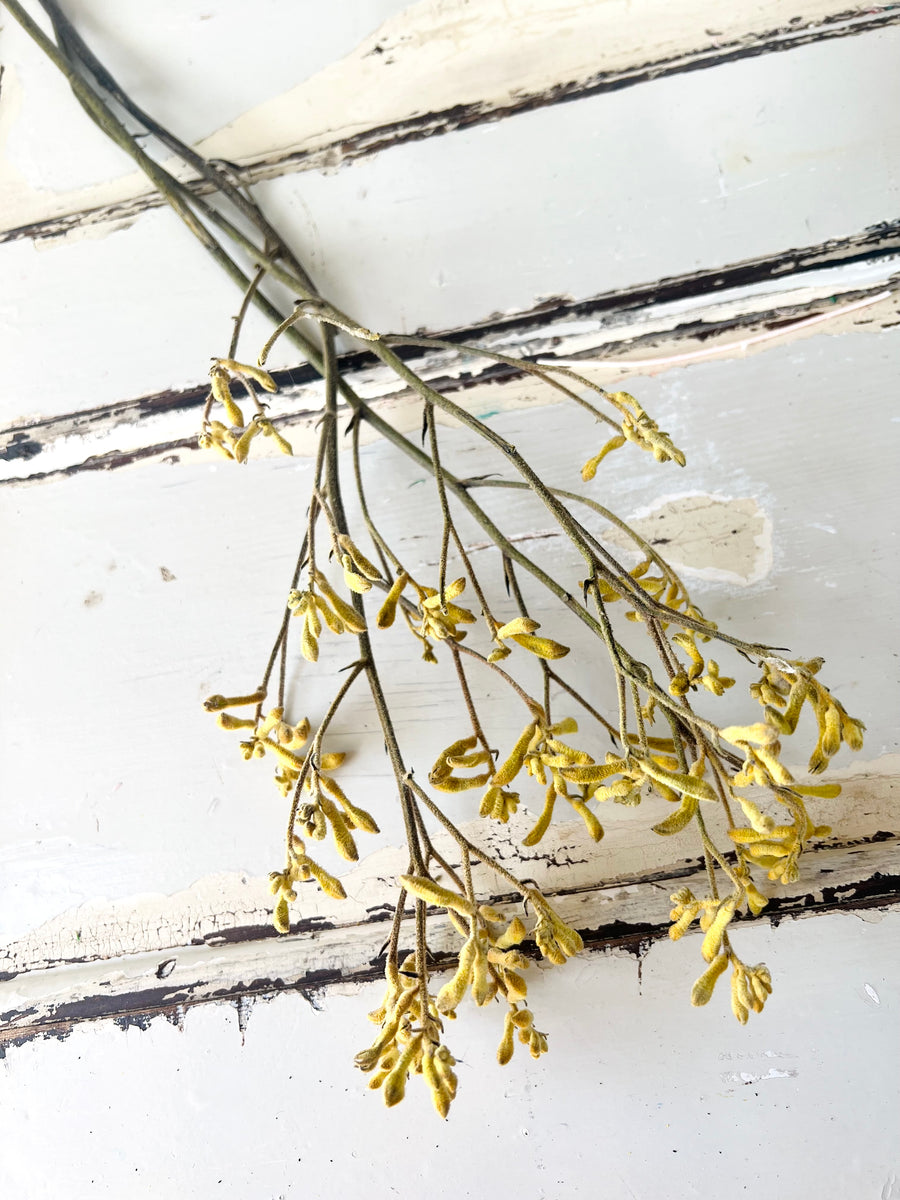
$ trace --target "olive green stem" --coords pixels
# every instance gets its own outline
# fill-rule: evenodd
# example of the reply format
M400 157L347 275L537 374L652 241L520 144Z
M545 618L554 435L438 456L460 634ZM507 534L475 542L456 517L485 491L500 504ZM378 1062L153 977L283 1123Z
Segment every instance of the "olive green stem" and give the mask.
M382 339L389 345L410 345L424 348L443 349L490 359L511 366L520 372L534 375L550 386L564 394L589 412L598 420L606 423L620 433L620 424L585 400L575 392L552 378L549 372L555 368L489 350L483 347L443 339L402 335L386 334ZM605 390L572 372L566 371L580 383L606 396Z
M445 611L446 601L446 579L449 542L452 522L440 460L436 423L434 417L433 405L426 402L424 409L424 418L429 440L429 446L432 464L432 472L437 488L442 519L441 543L439 563L438 592L441 609Z
M524 898L528 899L528 890L501 864L468 839L445 815L411 776L408 776L408 784L418 798L460 846L467 848L469 852L512 885Z
M304 759L302 768L294 789L286 832L288 863L290 863L294 827L303 787L311 769L315 767L321 748L322 740L346 695L353 683L366 666L365 661L357 661L352 667L332 701L319 726L313 742Z
M351 432L353 472L361 512L364 522L375 547L386 582L391 580L392 574L388 561L392 564L398 574L402 572L402 565L374 523L369 510L362 474L359 439L361 419L358 413L354 413Z
M490 747L484 732L477 713L460 656L460 649L457 643L450 642L450 650L460 687L474 734L488 757L489 763L494 764L494 752Z

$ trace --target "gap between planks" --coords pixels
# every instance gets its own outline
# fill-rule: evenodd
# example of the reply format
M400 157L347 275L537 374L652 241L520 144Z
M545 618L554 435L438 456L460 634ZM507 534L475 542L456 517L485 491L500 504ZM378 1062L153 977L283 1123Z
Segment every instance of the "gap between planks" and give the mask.
M263 155L240 164L228 163L241 186L310 170L329 170L413 142L504 119L543 108L571 102L676 75L849 36L875 32L900 23L900 5L888 3L858 14L848 10L809 21L798 18L770 30L739 35L718 43L688 48L681 52L597 72L583 79L561 80L540 91L512 90L511 97L500 100L486 98L429 112L411 114L310 149L296 149ZM166 204L157 192L150 191L118 201L50 217L0 231L0 244L22 240L44 240L63 237L75 230L130 222L149 210ZM198 194L208 194L211 189L205 182L188 177L187 184Z
M845 238L579 300L559 296L520 313L503 315L471 327L443 332L444 339L480 343L507 354L558 359L578 355L586 370L604 366L604 360L621 355L619 378L642 373L645 351L653 374L661 362L682 365L691 357L738 356L770 337L803 336L802 322L812 316L824 322L808 332L842 332L847 328L885 329L899 321L896 295L886 296L900 280L900 223L891 221ZM0 432L0 462L9 464L0 485L44 481L97 470L113 470L145 460L176 462L196 449L195 433L174 437L182 415L202 407L208 393L206 384L14 425ZM451 394L479 385L521 380L523 374L503 364L446 351L422 351L411 347L398 349L428 381ZM285 430L311 425L319 418L321 381L306 363L274 374L292 411L272 415ZM395 401L405 393L393 375L365 351L343 354L340 362L349 380L367 399ZM881 299L883 303L850 319L838 330L833 319ZM122 425L143 429L125 449L120 445ZM651 357L661 347L671 359ZM688 355L672 352L687 347Z
M157 1015L180 1019L188 1007L294 990L307 995L325 987L375 979L382 973L391 912L386 905L360 924L340 926L326 921L280 938L270 928L248 931L251 937L222 944L182 947L30 972L0 984L0 1051L39 1036L65 1036L76 1024L104 1019L139 1025ZM806 877L780 890L762 917L738 919L733 929L738 942L743 924L756 920L776 925L787 918L838 912L866 914L891 908L900 903L900 835L880 832L872 836L819 847L806 858ZM668 934L669 892L680 886L702 893L707 875L697 860L685 860L681 869L626 882L549 893L560 915L581 932L588 950L639 953ZM438 967L449 962L460 938L437 909L430 924L429 943ZM522 903L503 892L489 900L512 916ZM412 921L406 923L400 947L410 949ZM690 957L694 935L687 935L685 950ZM686 975L696 966L691 957Z

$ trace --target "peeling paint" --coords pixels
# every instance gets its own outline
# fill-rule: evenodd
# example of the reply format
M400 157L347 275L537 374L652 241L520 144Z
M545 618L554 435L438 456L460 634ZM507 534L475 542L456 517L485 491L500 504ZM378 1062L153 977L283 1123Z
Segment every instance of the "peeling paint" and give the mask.
M771 1079L795 1078L799 1075L799 1071L793 1068L782 1070L771 1066L766 1072L758 1073L745 1071L737 1072L726 1072L721 1075L722 1082L746 1085L754 1084Z
M184 945L161 985L158 975L159 954L135 952L68 965L34 966L0 984L0 1042L15 1042L24 1030L60 1029L78 1021L119 1017L124 1028L173 1011L212 1001L229 1000L237 1005L239 1029L245 1032L249 998L298 989L315 1006L314 990L337 983L373 979L380 975L391 913L384 909L357 922L349 912L349 923L294 921L291 934L277 938L270 927L238 931L240 936L215 944ZM706 870L697 860L660 874L646 873L640 878L577 886L584 867L553 872L533 861L527 869L566 921L581 932L588 949L643 955L650 944L668 936L669 894L674 884L702 890ZM900 894L900 837L886 835L867 840L863 859L850 847L832 844L809 854L804 879L774 896L761 920L776 926L785 918L870 907L881 911L897 905ZM456 932L440 911L433 912L428 941L437 964L457 943ZM475 887L491 903L513 915L522 902L491 884L477 869ZM328 899L313 895L301 899L305 907ZM399 865L405 861L400 850L391 853ZM370 875L371 889L377 889L378 873Z
M202 154L244 166L244 184L298 170L334 170L345 162L398 145L526 111L677 74L889 26L900 20L892 6L850 8L823 0L795 0L788 22L779 0L762 0L716 13L717 28L710 29L708 7L699 1L673 6L665 0L633 0L629 3L574 4L569 0L528 0L511 11L506 0L481 0L477 5L421 0L388 20L356 49L282 95L254 107L197 145ZM34 238L82 233L92 227L120 228L160 200L147 191L143 175L135 174L64 193L34 188L8 160L0 174L0 194L5 200L6 228Z
M743 585L758 583L768 575L772 567L772 522L753 497L731 498L714 494L686 494L662 499L628 516L628 524L675 567L687 576ZM608 535L609 540L626 549L633 549L633 543L623 531L613 528Z
M713 276L708 272L657 283L655 290L640 288L536 309L500 319L496 324L452 332L451 339L484 345L493 351L530 358L552 355L554 361L578 355L577 369L606 386L666 368L646 369L645 360L672 351L669 369L681 368L685 346L698 346L706 356L745 358L747 342L734 342L734 332L776 328L780 340L796 342L826 331L832 335L863 327L868 333L889 327L900 315L900 293L883 299L866 312L866 325L859 325L860 313L832 317L833 302L840 295L881 294L888 270L900 271L900 257L882 257L882 249L900 248L900 223L868 243L857 239L791 252L809 265L790 283L777 279L776 260L736 265ZM69 474L114 470L141 462L177 462L198 454L195 436L184 436L209 390L200 385L79 412L68 412L0 430L0 484L21 480L35 483ZM535 380L487 359L445 351L405 356L428 383L439 386L470 411L497 414L514 409L559 403L558 393ZM270 415L291 440L297 457L314 455L322 399L322 382L310 366L304 364L273 372L281 390L272 400ZM342 368L349 383L379 411L386 412L404 433L418 426L418 406L406 404L407 393L395 376L365 353L342 355ZM784 328L784 317L800 319L823 303L830 322L823 328ZM831 269L814 266L824 257L839 263ZM361 438L366 445L376 436L364 425ZM757 279L737 287L738 278ZM632 363L618 358L624 354L635 356ZM612 356L620 360L614 367L606 361Z
M153 895L79 905L40 925L24 937L11 941L0 953L0 979L11 980L28 972L142 954L153 955L148 969L156 979L170 978L181 966L181 954L160 958L160 952L170 948L234 947L245 941L278 941L271 927L271 899L266 878L223 872L204 878L188 889L167 896ZM628 821L616 825L606 842L615 841L614 855L605 842L600 855L579 821L555 824L553 846L521 847L521 839L533 823L533 815L523 809L506 825L463 824L463 828L503 863L531 877L548 891L596 892L596 906L605 913L603 926L622 918L615 910L627 911L630 928L645 918L637 914L655 887L698 870L699 860L683 858L684 848L666 839L648 840L642 824ZM886 756L874 763L858 763L832 776L843 783L843 795L828 803L828 818L835 831L826 853L847 853L852 862L854 847L865 847L874 869L875 859L888 868L900 834L896 801L898 756ZM334 902L313 887L303 887L299 909L303 919L293 918L293 936L388 922L394 909L384 899L383 883L405 870L405 851L398 847L375 851L342 876L349 900ZM832 874L821 849L806 857L810 872L797 884L799 895L816 891L818 904L841 902L840 878ZM866 899L855 874L845 899ZM40 846L22 850L25 863L40 862ZM435 840L453 863L456 859L452 843ZM483 885L502 896L496 881L486 872ZM779 912L779 896L772 896L769 912ZM876 880L872 896L884 895ZM14 864L7 858L7 873Z

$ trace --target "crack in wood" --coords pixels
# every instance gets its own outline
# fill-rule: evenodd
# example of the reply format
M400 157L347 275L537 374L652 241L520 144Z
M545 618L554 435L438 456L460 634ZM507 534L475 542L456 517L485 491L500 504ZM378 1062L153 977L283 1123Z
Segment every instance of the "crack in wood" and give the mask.
M602 319L606 330L627 325L638 311L673 302L707 298L714 304L719 293L738 288L758 286L791 274L802 287L805 275L824 268L868 264L900 252L900 220L871 226L856 235L752 259L716 269L698 271L576 301L562 297L545 301L515 315L498 315L480 323L439 333L445 340L463 342L515 340L521 353L528 354L527 338L542 340L545 352L564 343L565 335L554 335L554 325ZM168 413L189 413L202 407L208 394L207 382L194 387L167 390L130 400L14 425L1 432L0 461L32 460L63 439L107 434L120 425L131 425ZM667 339L705 342L729 332L757 328L773 331L821 309L821 300L798 304L784 304L709 321L694 312L665 332ZM92 471L114 470L147 459L195 450L194 435L95 455L64 467L0 480L0 485L44 481ZM492 382L504 382L523 377L521 372L503 363L486 363L446 375L431 374L430 383L451 394ZM319 385L319 376L308 363L273 372L285 396ZM660 339L659 330L604 341L604 354L629 352ZM376 358L367 350L341 355L344 374L364 373L380 378ZM318 418L318 409L305 407L273 420L285 428ZM843 301L861 300L884 289L884 280L872 285L840 293ZM399 347L397 353L408 362L422 362L422 351L415 347ZM391 387L392 400L404 395Z
M258 978L195 996L205 985L201 979L192 987L174 990L163 987L146 988L121 996L91 995L70 1003L58 1004L50 1015L41 1016L35 1007L0 1013L0 1060L9 1050L39 1038L65 1039L77 1025L112 1019L121 1029L136 1028L146 1030L154 1018L163 1017L180 1026L188 1009L215 1003L246 1003L252 999L268 999L293 991L309 999L309 993L338 985L375 981L383 974L384 960L380 957L351 970L315 969L305 972L301 978L287 982L281 978ZM760 917L736 916L735 924L766 923L776 927L785 919L840 912L888 911L900 903L900 875L875 872L871 878L851 884L770 900L771 911ZM641 958L654 943L668 937L669 923L612 921L599 926L580 930L589 953L623 951ZM451 961L448 955L435 955L435 966L440 969Z
M371 128L317 148L264 156L247 164L231 164L241 186L304 171L331 169L396 147L549 107L619 90L652 81L816 43L877 31L900 23L900 5L892 4L861 14L851 9L815 22L795 21L765 32L750 34L727 42L592 75L586 79L562 81L540 92L521 92L504 104L484 100L419 114ZM52 217L0 232L0 243L31 239L45 240L64 236L75 229L130 222L147 211L166 203L157 193L147 193L127 200ZM187 183L197 194L209 194L209 185L194 180Z

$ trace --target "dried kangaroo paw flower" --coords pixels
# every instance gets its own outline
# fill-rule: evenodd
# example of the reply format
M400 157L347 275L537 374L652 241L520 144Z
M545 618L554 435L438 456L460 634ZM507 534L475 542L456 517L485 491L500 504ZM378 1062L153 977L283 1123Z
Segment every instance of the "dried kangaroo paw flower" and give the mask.
M456 741L441 752L429 775L429 782L440 790L448 792L457 792L483 786L490 779L494 766L492 756L485 749L476 749L478 741L477 737L471 736ZM458 775L458 770L471 769L487 766L488 770L470 776Z
M552 660L564 657L570 652L570 648L549 638L542 636L536 636L536 632L540 627L540 623L530 618L520 616L497 628L493 637L498 646L489 656L489 661L497 661L507 655L498 651L509 651L503 644L506 639L511 640L539 658Z
M542 955L556 965L563 965L568 958L573 957L583 950L583 941L579 933L565 923L539 891L535 889L526 889L526 897L534 908L538 918L533 934L535 940Z
M500 1065L505 1065L511 1060L514 1050L514 1040L517 1035L520 1042L528 1046L531 1057L537 1058L548 1050L547 1036L533 1026L533 1015L530 1010L512 1005L505 1016L503 1035L497 1053L497 1058Z

